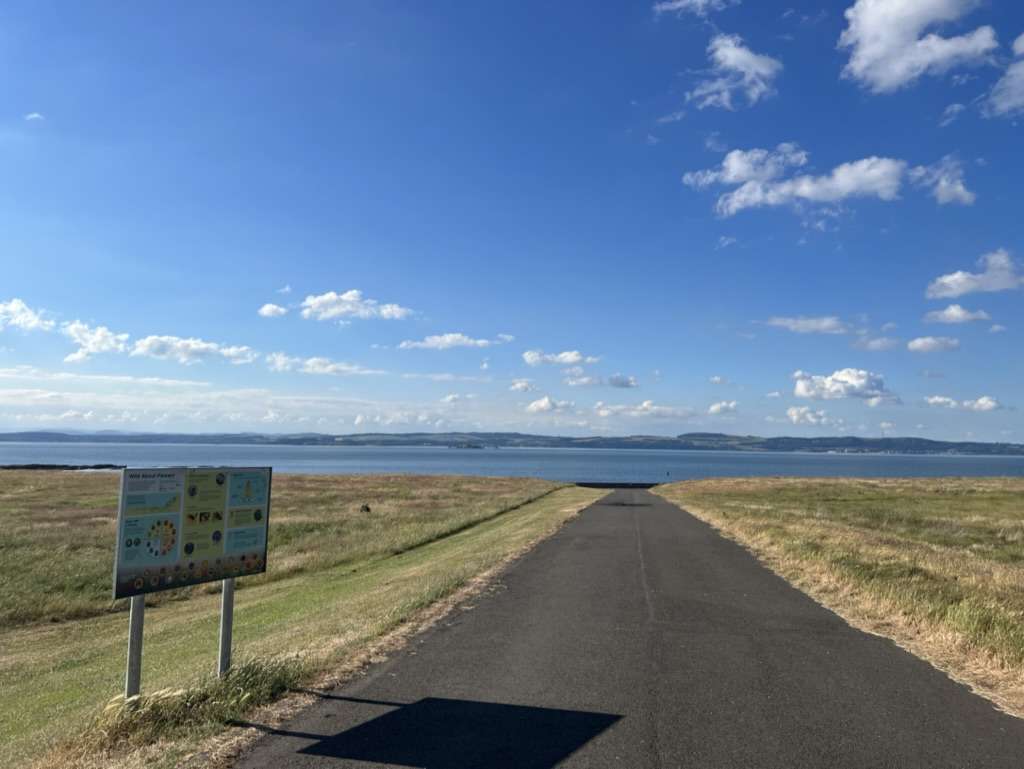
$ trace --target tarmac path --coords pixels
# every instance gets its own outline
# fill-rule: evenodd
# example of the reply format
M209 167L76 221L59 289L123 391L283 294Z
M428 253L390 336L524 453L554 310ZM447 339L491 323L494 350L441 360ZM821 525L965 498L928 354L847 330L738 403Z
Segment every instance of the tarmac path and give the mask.
M1009 716L886 639L857 631L759 564L753 556L677 507L646 491L616 490L588 509L506 571L497 589L414 640L407 649L320 700L280 729L270 729L235 765L244 769L395 766L431 769L546 769L550 767L693 767L702 769L947 768L1021 769L1024 765L1024 721Z

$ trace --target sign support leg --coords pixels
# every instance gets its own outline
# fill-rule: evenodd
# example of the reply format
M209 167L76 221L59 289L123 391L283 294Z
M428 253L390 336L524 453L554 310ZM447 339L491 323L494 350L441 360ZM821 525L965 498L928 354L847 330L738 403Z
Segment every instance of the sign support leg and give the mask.
M235 581L233 577L222 580L222 593L219 644L218 677L224 677L230 668L232 645L233 611Z
M126 700L139 694L140 690L144 615L144 595L135 595L130 598L129 635L125 692Z

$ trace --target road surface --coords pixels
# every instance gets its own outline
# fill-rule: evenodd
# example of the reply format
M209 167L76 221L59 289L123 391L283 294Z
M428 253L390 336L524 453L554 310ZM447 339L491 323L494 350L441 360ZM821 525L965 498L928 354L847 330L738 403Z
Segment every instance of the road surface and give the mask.
M702 769L946 768L1020 769L1024 764L1024 722L1011 717L885 639L857 631L764 568L751 555L679 509L647 491L624 490L612 492L526 556L505 574L498 589L418 638L409 648L350 684L322 696L318 703L279 729L267 732L237 764L247 769L395 766L435 769L545 769L549 767L692 767Z

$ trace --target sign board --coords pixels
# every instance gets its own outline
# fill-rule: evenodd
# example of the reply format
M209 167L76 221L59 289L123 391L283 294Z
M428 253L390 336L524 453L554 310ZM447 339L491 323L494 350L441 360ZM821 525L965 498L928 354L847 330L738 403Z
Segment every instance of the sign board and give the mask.
M266 571L267 541L272 468L128 468L122 471L117 527L118 539L114 572L114 598L121 598L212 581L259 573Z

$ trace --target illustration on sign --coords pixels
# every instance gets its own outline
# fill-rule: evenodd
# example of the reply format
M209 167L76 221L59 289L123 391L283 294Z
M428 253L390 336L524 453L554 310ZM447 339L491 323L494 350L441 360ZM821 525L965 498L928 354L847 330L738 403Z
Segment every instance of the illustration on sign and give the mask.
M122 474L121 496L118 514L118 545L115 563L114 597L119 598L265 571L270 498L271 468L169 468L165 469L125 469Z

